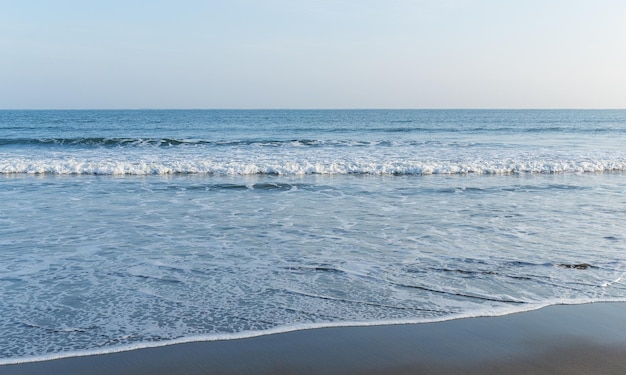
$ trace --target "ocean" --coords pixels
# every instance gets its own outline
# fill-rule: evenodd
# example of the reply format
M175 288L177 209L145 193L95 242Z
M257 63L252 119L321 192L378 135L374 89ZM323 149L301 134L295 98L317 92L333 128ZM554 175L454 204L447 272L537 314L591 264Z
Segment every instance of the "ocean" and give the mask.
M432 322L466 317L503 315L553 305L626 300L626 110L164 110L4 111L0 114L0 364L109 352L183 342L238 338L317 327Z

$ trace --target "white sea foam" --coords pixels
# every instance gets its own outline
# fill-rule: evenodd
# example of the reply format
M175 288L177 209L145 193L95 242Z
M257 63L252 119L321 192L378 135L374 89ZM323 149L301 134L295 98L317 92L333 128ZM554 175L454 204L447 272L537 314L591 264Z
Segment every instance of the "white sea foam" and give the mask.
M51 160L16 159L11 157L0 160L0 174L42 174L65 175L150 175L197 174L233 176L258 175L307 175L311 174L330 175L364 174L371 175L414 175L511 174L533 173L537 174L564 173L592 173L618 171L626 171L626 160L619 159L609 160L499 160L485 161L481 160L460 162L432 161L388 160L383 161L369 160L310 160L294 161L290 160L244 161L174 160L139 161L129 160L81 160L77 159Z

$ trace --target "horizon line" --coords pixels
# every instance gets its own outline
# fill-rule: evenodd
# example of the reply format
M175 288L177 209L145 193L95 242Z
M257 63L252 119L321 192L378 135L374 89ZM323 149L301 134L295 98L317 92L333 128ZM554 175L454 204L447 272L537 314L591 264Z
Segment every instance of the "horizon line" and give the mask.
M378 111L384 110L393 111L429 111L427 110L440 111L446 110L455 111L471 110L486 111L514 111L518 110L523 111L527 110L531 111L552 110L626 110L626 108L612 108L608 107L590 108L577 108L573 107L551 108L526 107L522 108L503 108L455 107L445 108L447 107L431 108L422 107L414 108L371 108L351 107L329 108L310 108L252 107L248 108L244 107L232 108L202 108L198 107L180 108L153 108L149 107L125 108L112 108L0 108L0 111L161 111L227 111L369 111L367 110Z

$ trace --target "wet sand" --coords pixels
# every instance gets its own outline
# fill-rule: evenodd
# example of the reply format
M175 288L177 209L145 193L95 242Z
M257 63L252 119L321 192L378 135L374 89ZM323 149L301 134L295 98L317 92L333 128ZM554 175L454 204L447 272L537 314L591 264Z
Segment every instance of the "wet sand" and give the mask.
M0 375L35 374L228 374L569 374L626 374L626 303L598 303L572 306L554 306L534 311L499 317L462 319L437 323L385 326L333 328L317 329L235 340L182 344L110 354L71 358L14 365L0 366Z

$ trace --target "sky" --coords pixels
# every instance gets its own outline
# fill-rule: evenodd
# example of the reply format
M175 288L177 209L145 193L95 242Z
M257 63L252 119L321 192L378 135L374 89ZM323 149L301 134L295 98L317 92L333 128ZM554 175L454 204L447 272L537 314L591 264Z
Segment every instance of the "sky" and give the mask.
M190 0L88 0L0 0L0 109L213 108L626 108L626 0Z

